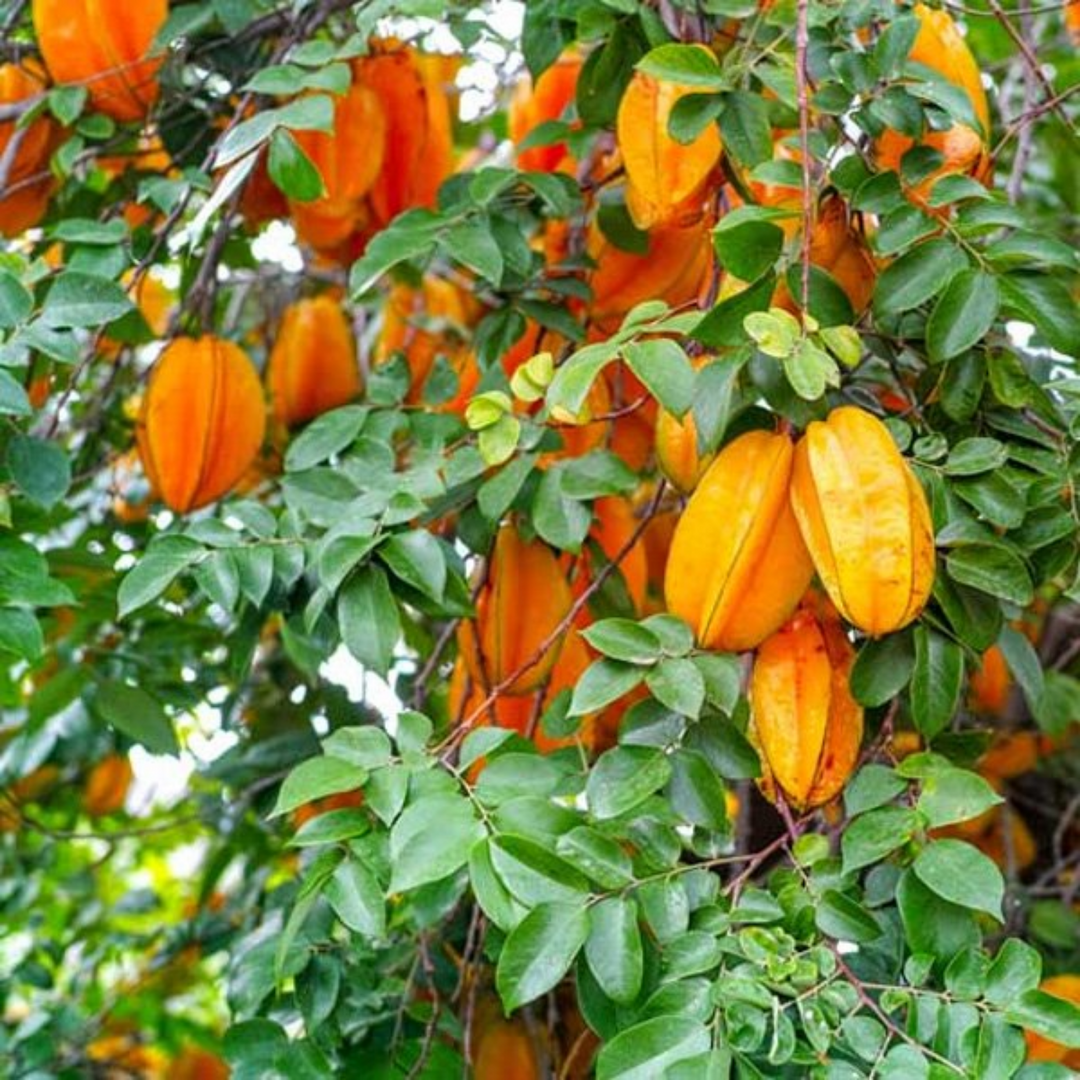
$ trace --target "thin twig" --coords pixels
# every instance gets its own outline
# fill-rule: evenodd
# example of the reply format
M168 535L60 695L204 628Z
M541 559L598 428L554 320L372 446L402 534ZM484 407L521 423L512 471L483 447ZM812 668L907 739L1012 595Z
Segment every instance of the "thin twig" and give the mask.
M802 218L801 277L801 308L803 319L808 314L810 285L811 239L813 220L809 142L809 110L807 56L809 44L808 17L809 0L798 0L796 31L796 82L798 102L801 157Z
M666 487L665 482L661 480L648 507L633 531L611 561L603 566L573 603L567 613L551 632L543 639L531 655L490 689L487 695L462 721L437 749L444 750L444 761L459 741L464 738L481 717L515 681L538 664L552 647L557 643L573 624L578 614L588 603L637 542L647 526L658 510Z
M1019 138L1011 171L1006 187L1006 193L1009 201L1015 204L1019 198L1029 157L1033 146L1034 130L1031 124L1025 124L1019 130ZM1023 72L1024 94L1021 115L1027 115L1035 105L1038 92L1038 87L1030 66L1025 66ZM1026 41L1032 34L1032 17L1026 2L1019 5L1020 31Z
M1052 102L1057 96L1054 87L1043 71L1037 57L1021 32L1017 30L998 0L986 0L997 20L1017 46L1023 62L1042 89L1045 101ZM1053 110L1071 134L1076 137L1074 124L1058 103L1052 106Z

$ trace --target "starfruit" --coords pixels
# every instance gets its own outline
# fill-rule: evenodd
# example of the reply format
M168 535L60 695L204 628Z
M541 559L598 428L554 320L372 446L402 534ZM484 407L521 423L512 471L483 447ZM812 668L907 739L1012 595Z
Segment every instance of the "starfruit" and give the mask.
M812 578L813 566L788 500L793 454L789 436L753 430L734 439L718 455L699 482L676 527L665 574L665 593L668 610L690 623L702 648L741 651L756 647L783 624L794 611Z
M930 594L934 575L934 539L929 509L922 487L898 450L887 428L880 420L856 406L844 406L833 410L825 421L812 421L795 450L791 499L800 530L822 584L845 619L874 638L901 628L919 616Z
M836 615L819 617L808 607L801 607L785 625L762 644L755 657L750 690L751 716L750 734L759 750L763 768L762 791L775 802L778 792L799 812L823 805L839 794L855 766L863 732L863 712L849 690L849 676L855 653Z

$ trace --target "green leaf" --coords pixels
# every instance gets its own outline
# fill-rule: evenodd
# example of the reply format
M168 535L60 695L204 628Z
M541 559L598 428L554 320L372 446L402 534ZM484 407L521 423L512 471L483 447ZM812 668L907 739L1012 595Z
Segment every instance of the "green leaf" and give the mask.
M328 901L341 922L350 929L369 938L380 939L386 935L385 903L382 890L372 870L363 862L353 857L341 863L327 883L324 892Z
M623 357L632 371L665 409L681 419L693 404L694 370L682 348L673 340L665 338L628 343L623 349Z
M481 909L494 925L508 933L524 916L526 911L513 897L496 873L491 857L491 841L486 837L472 847L468 860L470 880L475 898Z
M337 606L338 619L342 640L351 654L366 667L385 677L392 662L394 649L401 635L401 627L399 611L385 573L379 568L370 565L359 568L339 594Z
M599 450L567 460L562 471L562 489L564 494L576 500L587 500L610 495L627 495L636 490L640 479L618 456L608 451Z
M598 620L581 633L592 648L612 659L635 664L651 664L662 656L661 642L652 631L633 620L618 618Z
M328 95L304 95L281 107L262 111L232 128L218 144L213 164L215 168L220 169L244 157L268 140L280 126L296 130L313 130L332 131L334 123L334 103Z
M730 716L733 712L739 700L741 688L741 666L739 661L734 655L711 653L700 653L691 658L704 679L706 696L708 702L720 711Z
M544 902L575 902L580 895L589 893L589 884L586 878L567 861L540 844L524 836L505 834L495 838L490 850L492 864L500 879L514 897L529 908Z
M133 309L132 301L121 286L107 279L68 269L58 276L49 291L40 317L46 325L56 328L83 327L101 327L123 316Z
M533 753L505 753L488 763L481 775L476 790L478 797L486 804L495 805L525 795L545 797L553 794L565 777L565 770L555 761Z
M691 336L709 348L716 349L739 346L746 343L748 339L744 326L746 316L755 312L767 311L777 282L773 275L767 275L748 287L716 304L691 331Z
M539 456L534 454L523 454L509 463L490 479L485 481L477 493L477 504L480 511L489 522L498 522L510 508L535 466Z
M935 828L975 818L987 810L1003 801L986 780L978 774L957 768L948 768L930 775L923 783L917 807L926 818L929 826Z
M62 447L53 442L21 434L13 436L7 446L5 462L12 479L29 498L49 510L63 499L71 485L71 465Z
M1023 523L1026 511L1026 502L1023 492L1009 480L1007 473L993 473L966 480L955 481L952 490L956 495L975 509L980 518L1003 529L1016 529Z
M846 291L829 272L815 265L810 265L809 312L823 327L853 324L857 319ZM784 276L791 296L801 296L801 263L797 261L790 265Z
M862 1060L872 1063L877 1062L886 1044L887 1033L884 1025L873 1016L851 1015L842 1020L841 1029L845 1041Z
M590 931L589 914L584 904L544 903L532 910L509 934L500 953L496 974L496 985L505 1010L509 1012L545 994L561 981L587 939Z
M588 778L586 792L590 811L597 820L617 817L634 808L667 783L671 776L672 766L666 755L658 749L647 747L626 746L609 749L597 761Z
M649 248L649 232L637 228L625 204L621 202L602 202L597 210L596 221L604 237L621 250L640 255L647 255Z
M949 575L956 581L1025 608L1033 600L1034 591L1030 576L1022 561L1008 549L1000 546L974 544L958 548L948 554L946 563Z
M910 689L912 716L916 726L925 739L931 740L948 727L958 707L964 684L964 658L962 648L950 639L921 624L914 631L915 660Z
M735 91L725 95L725 103L719 121L724 148L742 165L750 167L771 159L773 155L772 131L767 104L761 95L745 91Z
M597 1080L654 1080L665 1075L670 1068L677 1063L705 1053L710 1048L711 1040L709 1029L699 1021L675 1015L652 1018L622 1031L603 1045L597 1058L596 1073Z
M977 1046L972 1074L979 1077L1013 1077L1023 1064L1027 1055L1027 1046L1023 1033L1008 1024L1005 1018L999 1015L986 1015L983 1019L979 1029Z
M1007 1007L1023 994L1038 988L1042 972L1042 957L1036 948L1017 938L1008 938L1002 945L987 971L984 995L987 1001L1000 1007Z
M708 451L715 450L723 440L730 419L740 372L749 357L747 349L740 355L728 356L707 364L698 370L695 378L692 414L698 433L699 445Z
M302 762L292 770L282 783L271 817L280 816L325 796L356 790L363 786L367 778L367 773L351 763L335 757L317 755Z
M353 765L363 769L373 769L382 767L391 761L392 749L389 737L383 729L372 724L362 726L348 726L335 729L322 743L324 753L348 762Z
M510 459L517 449L521 433L521 423L516 417L507 414L500 417L497 422L479 431L477 442L478 448L485 465L492 467L501 465Z
M368 245L362 257L353 264L349 278L350 295L355 298L361 297L370 290L387 271L403 262L429 255L436 245L439 230L443 224L443 218L427 209L415 209L399 215L388 227L378 232Z
M670 755L672 773L668 788L668 793L672 808L678 815L691 824L707 829L720 830L727 825L727 816L725 791L722 783L704 756L692 750L681 748Z
M306 821L289 841L289 845L295 847L307 847L334 844L364 835L371 831L371 824L368 814L363 810L351 808L327 810Z
M910 681L915 662L915 655L911 633L902 632L867 641L860 650L850 673L850 689L856 700L864 706L873 707L884 705L897 696Z
M641 886L638 896L645 917L660 943L666 944L677 939L687 932L689 924L689 899L683 882L678 877L669 877L650 881Z
M503 254L499 244L488 228L479 223L461 223L449 229L441 245L447 256L468 269L473 271L496 287L501 283L504 267Z
M849 818L876 808L890 802L907 789L907 782L886 765L871 763L864 766L848 784L844 792L844 802L846 811Z
M764 209L757 207L740 207L723 216L713 232L713 245L722 266L736 277L747 282L753 282L773 267L783 248L784 236L782 229L771 221L749 216L744 212Z
M143 746L152 753L177 755L180 749L172 725L160 703L145 690L112 680L100 683L93 701L94 710L108 723Z
M945 574L937 574L934 584L934 597L942 608L960 640L973 649L981 652L990 647L998 638L1002 623L1001 606L997 601L980 592L958 584Z
M1009 668L1023 692L1031 708L1035 708L1043 694L1045 682L1043 669L1038 655L1028 638L1010 626L1004 626L997 641Z
M598 711L622 697L640 684L645 674L644 669L635 665L609 659L601 659L591 664L574 687L569 715L585 715Z
M70 126L76 121L84 109L88 96L88 91L85 86L77 85L68 85L53 87L48 93L49 109L60 123L65 126Z
M300 472L319 464L337 454L354 442L364 424L369 410L360 406L346 406L323 414L310 423L303 431L291 441L285 455L285 467L287 472Z
M693 143L716 119L723 108L724 100L720 94L710 93L693 93L680 98L672 108L668 122L668 131L672 138L685 145Z
M195 542L183 537L170 537L152 546L121 583L118 593L118 612L121 619L131 612L148 603L161 594L179 573L205 555L205 548Z
M428 530L418 529L410 532L393 534L379 549L379 556L397 577L437 602L442 600L445 591L447 575L446 558L439 542Z
M919 854L913 864L914 872L922 883L943 899L960 906L987 913L1000 921L1002 917L1002 904L1004 887L1000 871L990 859L970 844L959 840L943 839L930 842Z
M909 249L919 241L931 235L940 228L936 220L917 207L911 204L905 204L890 211L883 216L878 230L873 235L871 242L875 253L880 256L890 256Z
M466 865L472 846L483 837L483 828L477 820L472 805L465 797L454 794L437 794L419 800L406 808L391 828L389 849L392 870L390 893L405 892L444 878Z
M902 873L896 887L897 906L911 953L926 954L934 959L938 968L943 968L958 952L981 944L981 934L974 914L967 909L943 899L922 883L910 867Z
M884 806L862 814L848 824L841 837L841 845L844 873L850 873L863 867L879 861L909 841L919 827L919 816L909 808L893 806Z
M1076 356L1080 350L1080 316L1075 299L1063 282L1045 275L1017 272L1001 277L1002 301L1005 307L1036 326L1052 347L1070 356Z
M1030 1030L1072 1049L1080 1048L1080 1006L1040 990L1035 989L1026 991L1006 1009L1005 1018L1008 1022Z
M557 369L547 392L546 399L549 410L556 414L560 409L570 416L580 416L584 408L593 383L607 365L617 357L617 347L608 342L602 342L579 349Z
M433 733L433 723L425 714L412 710L403 710L397 717L394 740L403 756L414 755L423 755Z
M575 552L579 551L592 523L592 515L588 504L567 495L562 486L566 466L555 465L544 472L532 504L532 523L540 537L555 547Z
M27 320L33 308L33 296L11 272L0 268L0 329L12 329Z
M292 199L304 203L320 198L326 192L321 174L288 130L280 129L275 131L270 141L267 167L270 178L283 194Z
M796 345L791 354L784 360L784 371L791 386L801 398L807 401L816 401L821 398L829 387L838 387L840 382L840 373L836 362L831 355L819 347L810 338L803 338Z
M715 57L710 52L695 45L665 44L653 49L637 62L636 69L657 79L700 88L704 90L721 90L726 88L727 82Z
M754 779L761 776L761 766L756 752L743 733L733 721L707 716L688 728L685 740L686 746L703 754L713 768L722 777L729 780Z
M590 915L591 928L585 946L585 956L596 981L607 997L618 1003L627 1004L635 1000L641 990L644 964L642 941L638 921L638 908L635 900L624 897L612 897L602 901L593 908Z
M971 476L999 469L1008 461L1008 447L997 439L982 437L973 437L962 440L953 447L944 466L945 473L950 476Z
M505 742L514 736L514 732L508 729L487 727L480 727L471 731L462 742L458 760L460 769L467 769L475 762L496 749Z
M663 977L665 981L674 981L691 976L706 973L717 967L723 956L723 951L719 941L714 934L699 930L691 930L680 937L667 943L664 950L663 961Z
M243 87L256 93L279 96L293 96L306 89L319 89L338 95L346 94L350 84L350 74L348 66L343 63L331 63L326 66L310 71L293 64L276 64L261 68ZM247 20L242 20L237 28L227 27L232 34L245 25ZM224 4L231 4L236 0L224 0Z
M978 269L967 269L954 276L935 305L927 324L926 335L927 349L932 360L939 362L957 355L982 340L993 324L998 312L1000 299L997 281L994 277Z
M0 607L0 652L7 652L31 662L37 660L43 652L45 643L42 629L37 619L32 612L22 608Z
M29 416L33 411L29 398L23 385L19 382L4 368L0 367L0 415Z
M772 307L768 312L754 312L747 315L743 321L745 331L765 355L779 359L785 359L792 355L801 338L801 327L797 320L786 311Z
M633 881L633 870L629 855L617 841L584 824L575 828L559 837L555 848L559 855L603 888L608 889L621 889Z
M685 656L694 648L694 638L692 630L683 620L669 614L661 613L642 620L642 624L659 638L666 656Z
M1053 735L1064 735L1072 720L1080 714L1080 681L1066 674L1052 670L1045 673L1045 688L1035 711L1035 719L1043 730Z
M674 712L693 718L699 715L705 700L705 684L703 676L695 663L686 657L665 659L647 672L646 684L654 697Z
M961 423L969 420L974 416L983 394L987 378L988 368L985 356L980 352L972 350L961 354L946 363L940 386L941 404L943 410L949 418ZM1001 363L1002 357L994 356L994 367Z
M620 20L614 24L606 41L588 55L577 79L575 102L579 119L589 128L609 127L614 125L622 95L633 74L633 66L644 50L641 35L633 30L629 20Z
M872 915L857 901L834 889L827 889L814 907L816 925L824 934L836 940L864 943L876 940L882 935L882 929Z

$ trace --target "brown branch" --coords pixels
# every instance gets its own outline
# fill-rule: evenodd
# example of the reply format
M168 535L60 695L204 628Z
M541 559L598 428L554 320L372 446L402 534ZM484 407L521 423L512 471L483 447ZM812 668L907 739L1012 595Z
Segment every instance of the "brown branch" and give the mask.
M14 131L5 148L0 158L0 194L5 193L9 176L14 166L15 160L21 145L27 133L27 129L23 128Z
M808 17L809 0L798 0L796 30L796 85L797 89L801 154L802 230L801 265L801 309L803 321L808 314L809 302L811 254L810 250L813 218L809 145L809 113L807 56L809 44Z
M1056 92L1052 84L1044 73L1034 52L1022 33L1015 27L998 0L986 0L998 22L1017 46L1023 62L1031 75L1040 85L1046 102L1052 102L1056 97ZM1075 128L1068 116L1058 104L1050 106L1075 139Z
M290 4L254 20L236 34L231 40L239 44L274 34L289 27L295 18L295 5ZM353 6L356 0L329 0L323 7L320 22L324 22L333 15Z
M611 561L599 571L573 603L565 616L538 646L531 655L490 689L485 699L466 716L450 735L443 740L436 749L444 751L443 761L449 756L458 742L464 738L481 717L507 689L525 673L540 663L546 654L572 626L578 614L598 591L637 542L648 524L658 511L666 486L665 482L661 480L645 512L633 531Z
M1007 144L1020 132L1034 121L1046 113L1055 109L1075 94L1080 92L1080 83L1076 83L1053 97L1038 103L1012 121L991 153L991 158L996 161Z
M1006 194L1010 203L1016 203L1020 195L1025 172L1033 145L1034 130L1031 124L1024 124L1019 131L1019 139L1010 175L1006 185ZM1038 87L1030 66L1025 66L1023 72L1024 94L1021 115L1027 115L1035 105L1038 92ZM1026 42L1032 33L1032 17L1026 3L1022 0L1019 7L1020 31Z

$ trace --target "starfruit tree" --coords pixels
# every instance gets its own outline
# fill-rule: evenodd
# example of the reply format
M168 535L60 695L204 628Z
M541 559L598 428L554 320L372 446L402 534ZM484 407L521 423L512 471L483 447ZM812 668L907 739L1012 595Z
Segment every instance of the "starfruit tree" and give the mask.
M0 19L0 1074L15 1078L613 1078L1064 1079L1080 1066L1080 417L1078 3L983 0L914 5L872 0L4 0Z

